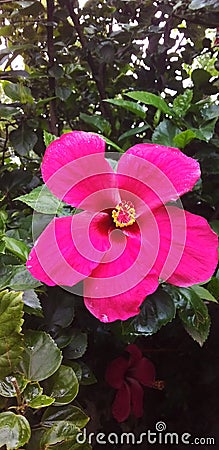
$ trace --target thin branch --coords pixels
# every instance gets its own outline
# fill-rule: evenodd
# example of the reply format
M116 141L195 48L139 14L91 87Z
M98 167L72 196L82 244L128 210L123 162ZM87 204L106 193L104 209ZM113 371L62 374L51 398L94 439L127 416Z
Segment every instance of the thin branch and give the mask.
M86 59L91 71L94 80L96 84L100 99L100 106L102 114L109 119L112 126L113 124L111 110L108 104L102 101L107 98L107 95L105 89L104 77L105 67L105 63L99 63L97 68L94 60L88 48L87 40L83 32L83 29L79 21L78 15L75 12L74 7L71 0L66 0L66 4L71 18L73 22L75 28L78 35L79 40L84 51L86 55Z
M54 0L47 0L47 22L48 20L47 29L47 44L48 48L49 68L51 68L54 64L54 45L53 26L52 21L53 23L54 4ZM50 120L49 118L50 132L53 134L57 136L58 135L57 122L58 124L56 113L56 100L54 99L50 101ZM55 94L56 86L56 82L55 77L49 75L48 79L49 85L50 96L53 97L57 94Z
M2 167L4 164L5 160L5 156L7 149L7 145L9 136L8 127L9 129L9 124L6 124L5 127L5 139L3 148L2 153Z

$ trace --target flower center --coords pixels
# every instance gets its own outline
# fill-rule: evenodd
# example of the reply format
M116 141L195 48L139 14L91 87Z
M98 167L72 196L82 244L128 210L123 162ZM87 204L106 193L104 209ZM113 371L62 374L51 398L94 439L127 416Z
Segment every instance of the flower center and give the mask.
M135 209L133 204L129 201L122 200L119 204L118 204L112 212L112 216L114 223L115 221L116 226L121 228L126 227L133 224L135 221Z

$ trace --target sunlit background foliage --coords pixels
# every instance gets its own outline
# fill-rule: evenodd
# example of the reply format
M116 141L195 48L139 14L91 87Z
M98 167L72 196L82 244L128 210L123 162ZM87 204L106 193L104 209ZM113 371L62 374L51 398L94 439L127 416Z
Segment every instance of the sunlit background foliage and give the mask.
M85 310L82 299L59 288L48 288L33 279L24 266L32 242L32 213L35 208L35 234L40 233L52 216L68 214L68 210L46 191L38 205L37 200L42 184L40 165L46 146L53 137L74 129L97 132L106 138L108 151L123 152L134 143L151 142L177 147L200 162L203 176L193 191L182 198L186 210L205 216L215 231L219 232L219 56L219 42L216 37L216 29L219 23L219 2L215 0L154 1L92 0L78 4L77 0L2 0L0 4L0 96L0 199L0 380L0 445L2 449L90 449L88 444L78 445L75 441L76 433L90 421L86 428L94 432L143 431L163 419L171 431L188 432L197 436L216 436L218 432L218 417L217 402L219 366L218 351L218 320L219 276L217 271L207 284L186 289L172 288L164 284L144 302L140 315L123 323L101 324ZM154 362L159 378L165 381L165 390L145 392L145 415L137 424L131 418L124 426L116 424L111 415L112 392L103 379L108 362L124 350L126 343L136 341L145 355ZM9 430L5 438L6 423Z

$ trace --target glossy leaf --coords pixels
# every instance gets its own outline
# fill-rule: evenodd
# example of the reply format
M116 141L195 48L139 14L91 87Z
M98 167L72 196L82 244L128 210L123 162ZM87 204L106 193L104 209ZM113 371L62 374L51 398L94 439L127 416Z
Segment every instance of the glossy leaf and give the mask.
M59 367L61 363L62 357L61 353L51 336L44 332L40 331L26 331L24 335L25 350L23 356L21 364L21 368L26 377L30 380L35 381L40 381L45 379L52 375Z
M34 409L39 409L50 406L50 405L54 403L55 399L46 395L43 394L36 397L28 403L28 406Z
M29 249L25 243L11 237L5 236L4 239L6 249L11 253L18 257L22 262L26 262L27 259L29 254Z
M65 204L62 202L50 192L48 188L44 185L38 187L33 190L28 194L17 197L16 200L18 200L26 204L32 208L36 211L40 213L48 214L52 214L52 215L56 214L62 210L62 208Z
M91 116L87 114L83 113L80 113L80 116L81 120L88 124L92 126L92 128L99 130L102 133L107 136L109 136L111 132L111 126L109 122L101 116L95 115Z
M10 375L1 380L0 381L0 395L4 397L13 397L17 396L18 393L22 393L25 389L28 383L28 380L22 375L18 373L17 373L13 375Z
M211 7L215 9L215 11L219 11L219 7L218 0L191 0L191 4L190 2L189 7L192 10L197 10L208 7Z
M132 112L139 117L144 119L146 114L144 110L140 105L135 102L128 101L121 99L106 99L105 101L113 105L121 107L127 110Z
M168 120L164 119L156 128L152 136L152 142L155 143L172 147L174 147L174 142L175 136L179 134L181 132L180 131L173 123Z
M130 137L135 135L140 134L145 131L151 128L149 124L146 124L146 125L134 128L131 129L121 134L118 139L119 141L125 139L129 138Z
M79 429L76 425L69 421L64 420L62 421L57 421L49 430L44 433L41 439L41 445L43 449L47 449L51 448L51 446L56 444L59 443L65 444L65 442L69 442L71 444L75 443L77 434L80 430Z
M159 109L164 113L170 115L174 114L173 113L163 98L151 93L143 91L135 91L133 92L129 92L124 95L126 95L131 98L140 102L147 105L151 105L158 109Z
M185 305L179 309L179 315L186 330L190 336L202 346L206 340L209 334L211 321L208 313L208 309L206 305L193 289L183 288L179 288L180 295L182 296L185 301Z
M0 379L2 379L6 376L13 372L17 365L21 357L23 349L23 340L21 332L21 327L23 323L23 306L22 293L18 292L10 292L6 290L0 293Z
M55 399L51 397L44 394L43 395L43 390L39 383L35 382L30 382L24 391L22 396L26 404L30 407L36 409L40 409L40 408L49 406L54 403Z
M206 289L201 286L197 285L194 285L190 288L202 299L208 301L217 303L217 301L215 297Z
M26 266L18 265L20 266L14 266L8 267L10 275L7 285L9 287L12 289L19 290L27 290L35 288L43 284L33 277L27 269Z
M51 396L55 398L55 405L64 405L72 402L77 395L78 394L79 386L78 380L72 368L67 366L61 365L55 374L47 380L47 384L46 393Z
M87 348L87 337L86 333L80 332L81 331L75 329L73 332L72 340L70 344L65 348L64 353L65 358L72 359L76 359L82 357L85 352Z
M155 294L148 296L144 302L141 309L140 313L128 324L124 323L124 333L129 335L129 332L136 334L142 334L146 336L151 335L155 333L163 326L170 322L174 319L176 313L176 309L174 303L172 299L166 292L161 289L158 289Z
M192 130L186 130L184 131L179 133L173 138L173 142L174 146L180 149L184 149L186 145L188 145L192 140L196 138L196 133Z
M33 289L28 290L24 291L23 295L24 307L25 312L30 313L28 314L33 314L37 316L42 317L43 315L41 304L39 299L37 295Z
M18 415L8 411L9 412L4 412L0 414L0 447L6 445L7 450L12 450L20 448L29 441L31 435L31 431L30 426L28 420L24 416Z
M42 419L42 423L46 426L50 426L54 424L56 422L61 420L65 420L69 422L73 422L77 427L82 428L88 423L89 419L89 417L79 408L75 406L69 405L68 406L62 407L58 407L54 406L50 408L47 409L43 415Z

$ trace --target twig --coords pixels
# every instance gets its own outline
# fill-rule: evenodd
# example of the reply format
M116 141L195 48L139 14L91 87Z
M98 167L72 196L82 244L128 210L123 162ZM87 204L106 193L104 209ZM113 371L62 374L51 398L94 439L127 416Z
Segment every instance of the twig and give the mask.
M106 64L104 63L99 63L98 66L98 70L97 70L95 62L88 48L87 40L83 32L83 29L79 21L78 15L76 14L71 0L66 0L66 4L71 18L78 35L79 40L84 51L86 55L86 59L91 71L94 80L96 84L100 99L100 106L102 114L110 120L112 127L113 123L112 116L110 108L108 104L102 101L107 98L105 89L104 78L103 76Z
M51 68L54 64L54 51L53 28L53 23L52 25L53 20L54 4L54 0L47 0L47 22L48 20L47 29L47 44L48 48L49 68ZM52 99L49 106L50 108L50 120L49 118L50 132L53 134L57 136L58 134L57 124L56 107L56 100ZM50 96L52 97L56 95L55 93L56 83L55 77L49 75L48 80L49 84Z
M8 130L9 124L6 124L5 127L6 132L5 133L5 138L2 154L2 166L4 166L5 159L5 155L7 150L7 144L9 136Z

